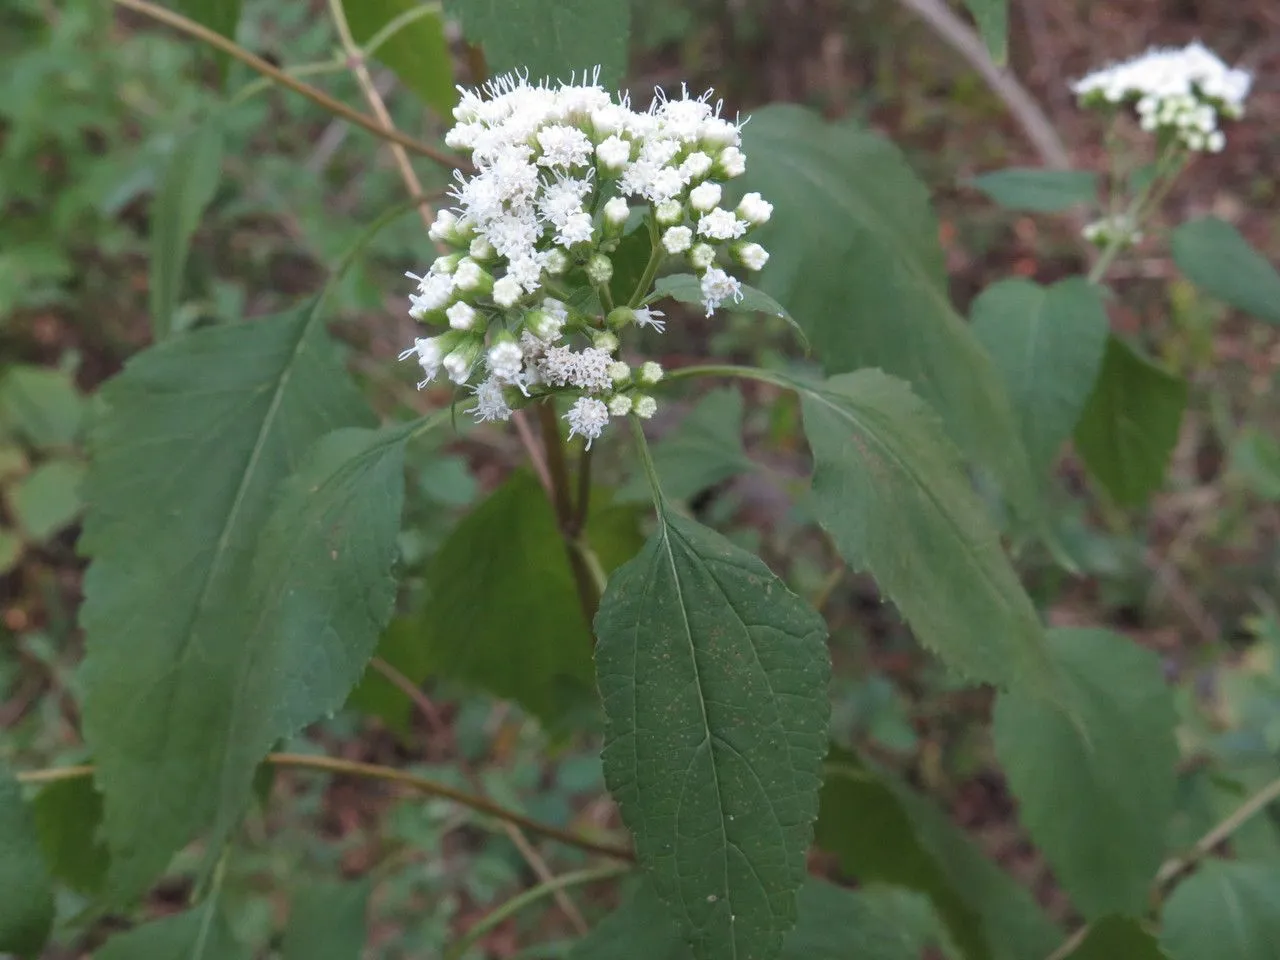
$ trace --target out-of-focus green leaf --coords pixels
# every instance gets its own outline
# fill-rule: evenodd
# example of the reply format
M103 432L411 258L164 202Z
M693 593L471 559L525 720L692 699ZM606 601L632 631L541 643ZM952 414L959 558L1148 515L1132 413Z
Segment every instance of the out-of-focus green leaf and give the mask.
M548 723L594 700L591 657L592 643L552 508L533 475L521 472L513 476L457 525L430 565L427 578L428 597L422 618L431 671L513 699ZM588 521L587 535L607 571L635 551L635 511L614 515L601 496L594 496L596 514Z
M1175 445L1188 393L1187 382L1137 354L1131 347L1115 336L1109 337L1101 371L1074 432L1075 447L1091 473L1121 506L1136 506L1162 484L1167 461Z
M240 17L242 0L175 0L175 6L186 16L228 38L234 40ZM229 60L228 55L219 51L213 51L217 61L220 84L225 82Z
M639 555L612 575L596 618L596 670L607 723L603 756L605 778L633 835L640 861L698 959L775 955L796 917L795 896L806 875L805 858L816 814L820 764L826 747L828 658L823 620L755 558L707 528L674 514L663 504L658 527Z
M448 118L457 98L454 80L452 58L444 31L444 17L437 7L414 19L399 29L375 51L374 56L392 69L403 84L443 117ZM359 45L365 45L392 20L414 9L433 6L423 0L343 0L343 6L353 37Z
M32 804L34 820L46 861L53 876L84 894L94 895L102 888L109 864L109 854L98 833L102 818L102 800L89 777L79 777L53 782L42 789Z
M601 69L601 82L608 88L620 83L627 67L631 8L630 0L445 0L445 9L460 19L466 39L482 46L490 73L496 75L512 70L526 71L533 82L544 77L566 80L576 70L578 79L598 65Z
M1094 923L1090 928L1084 941L1068 955L1067 960L1168 960L1155 937L1143 929L1136 920L1122 917L1108 917Z
M149 304L153 339L159 342L174 332L174 313L177 307L192 238L205 210L213 198L220 180L225 134L222 114L213 113L179 141L170 158L152 206L150 233Z
M366 914L371 887L370 880L352 882L315 882L302 887L294 895L281 949L282 960L360 960L367 936Z
M1202 864L1194 875L1180 883L1166 902L1162 918L1161 945L1172 960L1205 960L1210 957L1237 960L1274 960L1280 939L1280 867L1270 863L1227 862L1214 859Z
M1280 273L1257 252L1232 225L1212 216L1185 222L1172 233L1171 246L1174 261L1183 274L1204 292L1260 319L1280 325Z
M1177 722L1172 692L1165 682L1158 657L1121 636L1101 629L1060 629L1049 632L1049 647L1062 675L1073 689L1073 715L1016 687L1001 693L994 715L994 736L998 756L1019 801L1019 816L1076 905L1089 920L1114 913L1137 917L1146 911L1151 883L1164 855L1167 824L1174 810L1177 749L1174 733Z
M125 933L112 936L95 954L95 960L251 960L253 951L235 941L224 918L218 914L209 915L214 906L203 905L193 909L144 924Z
M1046 287L1021 279L1009 279L990 286L975 301L970 311L974 331L992 357L1013 404L1033 472L1040 477L1048 471L1063 443L1069 438L1094 386L1103 357L1109 330L1109 321L1096 287L1077 277Z
M845 751L834 749L828 759L815 837L817 845L838 855L843 869L864 883L881 882L905 887L928 896L957 946L968 960L1022 960L1049 955L1063 936L1044 915L1025 889L984 856L941 810L897 780L873 770Z
M7 369L0 379L0 424L10 427L34 447L41 449L71 446L78 438L84 416L85 404L71 377L62 371L26 365L17 365Z
M999 205L1011 210L1051 213L1063 211L1077 205L1096 201L1098 194L1097 176L1094 172L1027 168L1008 168L973 177L968 183L985 194Z
M57 459L45 462L8 489L7 499L16 523L30 541L43 542L76 520L82 509L81 487L85 473L84 465L74 460Z
M22 796L21 788L6 767L0 764L0 952L10 952L23 956L38 955L47 939L54 916L53 890L31 812Z
M844 124L826 124L812 113L795 106L770 106L755 112L743 131L743 150L749 158L748 173L734 182L740 190L758 191L775 206L771 220L757 231L759 240L772 254L758 284L789 309L808 336L814 351L830 375L871 367L905 380L942 416L948 433L968 456L990 469L1021 516L1035 513L1036 492L1014 413L988 355L949 301L943 253L927 190L892 144L869 132Z

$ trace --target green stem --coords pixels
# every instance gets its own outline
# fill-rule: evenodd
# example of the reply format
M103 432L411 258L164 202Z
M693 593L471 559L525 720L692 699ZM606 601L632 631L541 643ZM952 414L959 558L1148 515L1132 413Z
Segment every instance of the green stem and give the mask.
M548 399L537 406L552 489L552 502L581 607L589 629L593 622L603 588L603 579L598 570L594 570L588 556L594 557L581 535L581 530L575 530L575 517L564 447L552 400Z
M347 67L346 63L340 59L310 63L288 68L284 71L287 75L296 79L306 76L314 76L345 71ZM275 81L268 77L258 77L237 91L228 102L228 107L234 107L275 86Z
M633 435L651 490L655 506L660 514L663 510L665 501L656 469L643 429L640 419L634 415L630 417Z
M196 38L225 53L278 84L303 96L330 112L382 138L399 144L405 148L450 168L469 169L469 164L463 160L395 130L386 129L375 120L331 97L313 86L303 83L227 38L182 15L145 0L113 0L117 5L132 10Z
M641 305L648 294L658 269L665 256L665 250L661 245L654 213L652 209L646 220L649 229L651 241L651 253L642 275L626 305L631 309L636 309Z
M755 380L790 390L796 390L796 384L783 376L764 369L737 365L704 364L684 367L666 372L663 378L664 382L703 376L719 376Z
M402 29L418 19L428 15L438 15L441 11L441 5L437 3L422 3L412 6L386 23L363 47L363 52L366 57L372 57L378 49Z
M1185 153L1175 145L1169 145L1157 160L1157 168L1151 180L1135 195L1122 215L1135 230L1140 228L1142 221L1152 208L1153 204L1165 196L1180 172L1185 162ZM1103 250L1101 255L1088 274L1088 282L1093 285L1101 282L1107 270L1127 243L1127 237L1122 234L1116 234Z
M630 866L614 865L613 866L582 870L565 874L531 888L507 901L480 920L456 943L444 953L444 960L458 960L485 935L511 917L538 901L566 888L614 878L630 871Z

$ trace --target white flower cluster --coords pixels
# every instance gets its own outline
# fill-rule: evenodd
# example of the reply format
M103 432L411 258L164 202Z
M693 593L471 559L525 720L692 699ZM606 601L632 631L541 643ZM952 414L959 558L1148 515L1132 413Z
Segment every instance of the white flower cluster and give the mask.
M401 358L416 356L429 383L443 370L454 383L465 384L482 364L488 373L477 388L474 414L481 420L507 420L519 398L566 392L577 396L567 416L572 435L596 439L612 415L653 416L654 398L636 391L657 382L663 371L649 362L635 372L618 358L618 331L631 323L663 331L662 313L646 307L652 290L636 290L628 306L611 309L612 255L627 229L648 229L657 242L645 277L652 278L664 259L681 256L699 277L707 315L725 302L742 299L741 283L718 264L723 254L748 270L761 270L769 254L744 236L771 217L773 207L757 193L748 193L733 210L721 206L723 182L745 172L739 125L722 118L708 97L669 99L660 92L647 111L632 111L628 97L614 98L598 84L598 71L588 84L532 85L516 74L490 82L481 92L463 90L445 143L470 155L476 173L456 174L455 209L440 211L429 233L433 240L450 247L418 281L409 312L416 320L448 328L437 336L419 339ZM590 346L574 346L572 337L591 341Z
M1248 71L1231 68L1198 41L1183 48L1153 49L1139 57L1092 73L1075 83L1072 88L1084 106L1130 104L1135 107L1143 129L1167 134L1190 150L1218 152L1225 146L1225 135L1219 128L1219 118L1237 119L1243 115L1244 103L1253 81Z
M1102 218L1086 225L1082 231L1084 238L1100 248L1108 247L1114 243L1121 248L1133 246L1142 241L1143 235L1129 215L1123 213Z

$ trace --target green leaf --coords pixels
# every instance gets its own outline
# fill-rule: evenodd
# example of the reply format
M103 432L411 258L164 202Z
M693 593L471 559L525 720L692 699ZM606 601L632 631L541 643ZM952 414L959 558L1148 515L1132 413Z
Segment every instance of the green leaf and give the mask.
M1280 500L1280 442L1262 430L1252 427L1246 427L1237 434L1232 444L1230 458L1230 473L1242 480L1255 495L1272 502Z
M187 17L234 41L240 17L242 0L176 0L174 5ZM217 65L220 85L224 85L230 60L229 55L219 51L214 51Z
M1008 0L965 0L965 4L976 21L981 36L993 61L1000 66L1006 65L1007 59L1008 16Z
M1092 924L1084 941L1067 956L1066 960L1167 960L1166 954L1161 950L1158 941L1133 919L1118 917L1109 917Z
M988 467L1001 481L1008 497L1026 513L1032 512L1035 494L1026 456L1019 441L1017 421L988 356L950 302L937 222L925 188L893 145L871 133L846 125L827 125L811 113L795 106L775 106L756 111L743 132L744 150L751 162L740 189L759 191L776 206L771 221L759 230L759 239L773 254L761 278L761 287L787 306L807 333L828 374L872 366L906 380L943 418L949 433L969 456Z
M817 845L837 855L843 869L864 883L882 882L905 887L927 895L967 960L1024 960L1048 955L1062 938L1024 888L987 859L941 810L894 778L875 772L853 756L836 749L828 762L815 835Z
M1174 262L1187 278L1203 291L1242 311L1272 323L1280 324L1280 273L1255 250L1234 226L1214 217L1206 217L1182 224L1172 234L1171 245Z
M654 445L651 452L664 493L673 500L682 501L731 477L755 469L745 451L742 442L744 403L741 392L732 386L710 391L687 413L678 426ZM623 489L623 495L629 498L649 498L649 484L637 465L638 476Z
M281 949L282 960L360 960L367 936L366 915L371 887L369 879L355 882L315 882L301 888L294 896Z
M1166 903L1162 920L1161 945L1172 960L1203 960L1220 957L1232 960L1274 960L1276 947L1280 942L1280 868L1275 865L1209 860L1177 887Z
M1052 685L1053 675L1037 613L1003 551L997 535L933 412L901 381L872 369L830 378L824 384L795 384L801 395L805 430L816 461L811 492L817 520L831 535L842 556L854 569L871 571L883 593L895 603L921 641L967 678L998 684L1029 681L1041 690Z
M489 690L497 696L512 699L548 723L593 700L590 632L581 608L555 516L547 497L531 474L517 473L457 525L435 557L427 574L428 597L422 618L429 627L424 638L433 672ZM632 544L601 536L598 524L608 508L595 496L596 512L586 532L607 571L631 553Z
M680 936L670 914L648 882L640 882L625 902L596 925L589 934L576 943L568 956L568 960L675 960L691 960L693 955L689 947Z
M746 284L741 284L742 300L726 304L725 310L736 312L757 312L785 320L797 334L805 351L809 350L809 341L804 329L776 299L756 288ZM676 274L659 278L655 284L655 290L659 297L669 297L683 303L700 305L702 301L701 282L698 277L690 274Z
M852 891L809 877L797 895L797 924L786 937L779 956L784 960L847 960L852 956L864 960L918 960L929 938L904 923L899 898L885 896L890 891L874 890ZM568 960L689 960L695 955L677 933L666 910L646 882L620 907L599 923L570 953Z
M49 934L54 916L53 890L31 812L22 797L22 789L5 766L0 763L0 952L10 952L23 956L38 955Z
M0 527L0 575L4 575L15 569L23 553L24 545L22 538L10 530Z
M894 905L878 891L853 891L810 878L805 884L798 898L798 922L786 940L781 955L782 960L847 960L853 956L862 960L919 960L930 938L902 923L903 916L898 909L885 909Z
M641 552L612 576L596 617L596 667L607 724L603 754L605 778L635 839L637 855L699 959L774 955L795 920L795 896L806 875L805 856L817 810L820 764L826 747L828 658L823 620L756 559L709 529L661 508L658 527Z
M85 472L84 465L74 460L58 459L45 462L8 489L8 501L15 521L30 541L44 542L77 519L83 507L80 491Z
M1063 443L1070 437L1098 376L1109 331L1108 317L1096 288L1080 278L1070 278L1046 288L1024 279L1003 280L986 289L974 302L970 312L974 331L992 357L1018 416L1023 441L1033 472L1040 477L1048 471Z
M98 785L105 798L105 831L112 854L112 888L119 899L139 894L162 871L173 853L210 824L222 801L218 785L253 773L226 768L223 756L238 728L237 703L245 688L244 671L255 662L253 631L261 611L250 607L252 553L282 479L293 473L309 445L331 429L372 419L317 320L313 304L267 319L195 332L138 354L101 392L106 411L93 430L94 457L86 483L90 503L80 543L92 560L86 576L82 623L86 631L84 734L95 755ZM296 677L276 676L279 698L307 696ZM317 662L328 644L308 653ZM308 644L322 643L327 635L308 638Z
M1101 370L1074 432L1075 447L1091 473L1120 506L1137 506L1162 484L1167 461L1177 440L1182 416L1188 397L1188 383L1143 357L1116 336L1110 336Z
M445 34L442 12L437 8L421 15L402 27L375 51L374 57L390 68L402 83L442 116L448 118L457 100L452 65L452 58ZM363 47L384 27L395 18L412 10L430 5L421 0L343 0L343 6L353 37Z
M172 153L152 205L150 232L149 305L153 340L159 342L173 333L174 312L177 308L192 237L206 208L213 199L220 179L224 142L223 117L215 112L179 141Z
M395 620L386 628L374 654L416 685L421 684L429 675L431 667L429 644L425 636L430 624L422 617L403 617ZM370 665L349 696L345 706L379 718L393 731L403 737L409 737L414 706L406 694Z
M1163 857L1168 823L1174 811L1177 719L1172 692L1165 682L1158 657L1121 636L1102 629L1062 629L1049 631L1050 650L1072 693L1073 716L1016 688L1000 695L994 714L994 738L998 757L1019 802L1020 818L1054 869L1054 873L1081 912L1091 920L1113 913L1141 917L1147 906L1149 888Z
M1064 211L1074 206L1096 202L1098 195L1097 176L1094 172L1013 167L977 176L967 181L969 185L979 190L1000 206L1010 210L1052 213Z
M568 80L570 72L577 70L580 80L584 71L601 66L601 82L607 87L619 85L627 67L631 4L626 0L445 0L445 10L460 19L467 39L482 46L490 73L496 75L517 69L528 72L531 81L546 77Z
M72 446L78 438L84 416L85 404L70 375L62 371L26 365L16 365L8 369L0 380L0 423L10 426L37 449Z
M345 428L326 435L314 445L298 472L283 483L253 556L252 589L243 604L251 618L240 652L241 673L233 690L233 709L216 768L220 789L216 825L220 841L234 827L248 799L255 768L274 744L340 707L358 681L394 609L397 582L393 572L404 497L404 446L410 435L449 420L448 410L425 420L373 430Z
M98 833L102 819L102 800L89 777L79 777L52 782L43 788L32 803L34 821L46 861L53 876L74 889L86 895L96 895L103 887L109 864L109 854Z
M251 960L254 951L237 943L221 915L211 912L215 906L206 905L139 926L125 933L111 937L94 955L95 960Z

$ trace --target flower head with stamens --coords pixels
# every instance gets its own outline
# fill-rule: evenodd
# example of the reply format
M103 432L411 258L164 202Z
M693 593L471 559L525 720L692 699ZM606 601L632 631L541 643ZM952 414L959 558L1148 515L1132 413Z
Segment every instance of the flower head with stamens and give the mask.
M572 402L567 417L572 434L593 441L613 415L652 416L657 401L630 391L656 383L662 368L639 357L634 368L619 357L621 336L630 323L664 333L665 313L648 305L667 257L694 269L708 316L725 301L741 299L741 285L724 267L762 268L769 254L744 236L769 218L774 208L757 193L747 193L734 209L721 208L725 180L746 172L739 121L726 119L710 93L668 95L660 89L647 109L633 109L629 95L613 96L599 84L597 71L578 82L532 84L520 73L499 77L480 90L461 90L446 143L469 156L475 172L455 174L452 209L439 211L428 233L444 249L422 278L410 300L412 317L444 329L440 337L420 338L402 357L417 357L427 384L443 374L459 386L482 374L472 412L482 421L507 420L514 406L560 394ZM620 248L630 228L659 238L640 290L619 292Z

